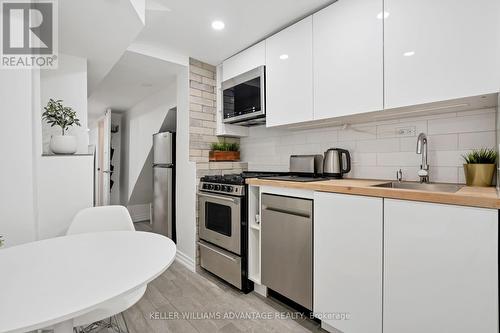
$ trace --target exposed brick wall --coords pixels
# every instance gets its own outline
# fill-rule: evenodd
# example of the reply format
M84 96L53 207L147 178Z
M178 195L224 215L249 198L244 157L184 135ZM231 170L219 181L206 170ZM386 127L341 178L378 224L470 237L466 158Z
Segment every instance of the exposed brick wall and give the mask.
M216 67L191 58L190 61L190 160L197 163L197 177L199 178L204 175L209 174L237 173L246 170L246 164L238 162L209 162L209 153L211 143L224 140L227 142L239 142L239 138L224 138L216 136Z
M209 157L210 145L214 142L225 140L227 142L240 142L239 138L224 138L216 136L216 67L191 58L190 61L190 75L189 79L190 87L190 102L189 106L190 118L190 160L196 163L197 176L197 185L200 178L205 175L216 175L234 173L240 173L247 170L247 164L239 162L209 162ZM196 209L197 235L198 240L198 228L199 224L198 217L198 202ZM197 249L196 260L197 265L199 265L199 249Z

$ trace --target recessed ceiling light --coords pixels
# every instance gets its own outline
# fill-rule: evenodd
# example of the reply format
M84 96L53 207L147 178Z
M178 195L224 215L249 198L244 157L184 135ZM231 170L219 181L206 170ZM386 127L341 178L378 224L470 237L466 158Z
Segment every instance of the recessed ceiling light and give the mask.
M415 53L415 51L409 51L405 52L402 54L406 57L410 57L414 55Z
M143 83L142 82L141 87L149 88L153 86L153 84L151 83Z
M217 21L213 21L211 25L214 30L223 30L225 27L225 23L219 20L215 20Z
M282 60L285 60L289 58L288 54L282 54L278 57Z
M382 12L381 12L377 15L377 19L387 19L390 15L390 13L386 11Z

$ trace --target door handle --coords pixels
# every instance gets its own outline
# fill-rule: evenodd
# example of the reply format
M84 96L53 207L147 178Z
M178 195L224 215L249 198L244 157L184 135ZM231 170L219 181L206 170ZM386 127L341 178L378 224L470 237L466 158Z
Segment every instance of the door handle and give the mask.
M109 174L113 173L109 170L105 170L101 172L108 174Z
M237 202L238 199L227 197L211 195L203 193L199 193L197 194L201 197L204 197L212 199L227 201L231 202L235 204L239 203Z

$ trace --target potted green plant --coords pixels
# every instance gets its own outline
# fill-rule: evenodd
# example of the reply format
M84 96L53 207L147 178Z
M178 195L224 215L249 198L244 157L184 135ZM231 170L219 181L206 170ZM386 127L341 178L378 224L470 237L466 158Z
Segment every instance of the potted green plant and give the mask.
M211 151L209 153L209 161L239 161L240 159L239 144L237 143L215 142L217 143L212 143L211 147Z
M491 186L495 170L496 162L498 153L493 149L482 148L478 150L474 150L462 156L465 159L464 170L467 186L482 186L484 187Z
M72 126L81 126L79 120L75 111L70 107L65 106L62 104L63 100L56 100L50 99L44 109L45 110L42 115L42 120L45 120L51 127L58 126L61 128L61 135L54 135L51 137L50 146L51 151L56 154L74 154L77 150L77 141L75 136L67 135L66 131Z

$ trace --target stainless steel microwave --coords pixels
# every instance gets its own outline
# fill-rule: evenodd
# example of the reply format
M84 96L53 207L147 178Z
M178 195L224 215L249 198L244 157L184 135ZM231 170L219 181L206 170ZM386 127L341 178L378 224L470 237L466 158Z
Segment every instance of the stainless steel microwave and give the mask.
M249 126L265 123L265 66L261 66L254 69L227 80L222 83L223 97L223 119L224 123L243 125Z

